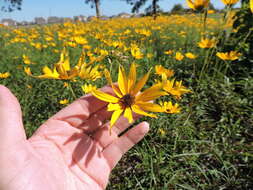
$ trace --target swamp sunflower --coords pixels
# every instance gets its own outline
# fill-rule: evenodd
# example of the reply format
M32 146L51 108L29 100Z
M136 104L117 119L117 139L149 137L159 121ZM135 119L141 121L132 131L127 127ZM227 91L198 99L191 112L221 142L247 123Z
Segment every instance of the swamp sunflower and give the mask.
M161 65L156 65L155 68L155 72L157 75L161 75L161 77L164 73L168 79L169 78L173 76L175 74L173 70L167 69L165 68Z
M160 104L164 110L165 113L169 113L171 114L175 113L179 113L181 112L181 108L179 107L178 103L176 103L173 105L174 104L170 101L166 102L160 102Z
M201 38L201 40L198 44L199 47L204 49L207 48L205 49L209 48L213 48L216 44L216 40L214 38L212 39L205 38Z
M241 55L241 54L236 51L231 51L229 52L218 52L217 51L216 56L225 61L226 60L233 61L238 59Z
M28 67L25 68L25 72L30 76L37 77L35 78L50 79L71 79L77 76L78 74L78 69L79 68L75 67L71 69L70 66L69 55L65 48L64 48L62 52L61 53L59 62L55 63L53 69L51 69L47 66L44 66L42 70L43 74L38 76L34 76L31 72L30 68Z
M0 73L0 79L4 79L9 77L10 75L10 73L8 72L4 72L6 73Z
M175 79L168 80L165 74L163 74L162 77L163 89L169 94L173 96L177 99L181 99L181 96L184 94L189 93L192 91L188 89L182 84L182 81L175 81Z
M184 55L182 53L178 52L176 52L175 59L179 61L182 61L184 59Z
M253 14L253 0L250 0L250 9Z
M133 122L133 116L132 112L142 115L152 117L156 117L156 115L148 112L164 112L161 106L152 102L154 100L162 96L167 95L167 93L162 90L162 84L156 84L147 89L142 92L140 91L143 87L147 81L150 73L150 71L146 74L137 82L136 69L136 64L133 63L130 68L129 74L127 76L125 71L123 67L119 65L118 83L118 87L113 83L109 71L105 70L105 75L115 94L115 96L108 94L98 90L93 90L92 93L94 96L101 100L109 103L107 107L108 111L113 111L110 123L110 128L112 128L115 123L122 114L126 118L127 118L130 123Z
M85 62L84 57L84 53L82 53L80 57L77 65L71 68L70 65L70 60L68 52L67 52L65 48L61 53L59 62L54 64L53 70L52 68L51 70L48 66L44 66L42 70L43 74L38 76L34 76L31 71L30 67L25 67L24 70L27 75L43 79L55 79L68 80L72 80L77 77L79 76L81 79L85 79L94 81L100 78L101 78L102 74L100 71L101 65L97 65L93 67L92 64L94 62L87 63Z
M210 0L186 0L187 4L191 9L196 10L201 10L208 7Z
M236 4L239 0L220 0L226 5L232 5Z
M189 52L185 54L186 57L190 59L196 59L198 57L194 54Z

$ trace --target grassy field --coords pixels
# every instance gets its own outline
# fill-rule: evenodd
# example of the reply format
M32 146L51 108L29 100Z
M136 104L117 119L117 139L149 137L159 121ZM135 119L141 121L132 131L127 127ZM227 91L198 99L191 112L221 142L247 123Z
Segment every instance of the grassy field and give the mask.
M1 84L7 85L18 98L22 106L24 125L29 138L39 126L51 116L76 98L86 93L81 88L85 83L101 87L107 83L102 73L103 69L108 68L115 82L118 72L118 65L122 65L127 69L133 61L138 65L138 77L144 74L153 67L150 79L145 87L151 86L155 81L161 79L154 66L161 65L167 69L173 70L175 74L171 78L181 81L186 88L192 91L182 95L181 99L171 96L160 99L180 104L181 112L173 114L164 113L158 114L159 118L142 118L150 123L151 129L145 139L127 153L113 171L107 189L113 189L125 190L129 189L142 190L185 189L189 190L240 189L253 189L253 93L252 62L241 62L247 59L238 46L232 46L234 49L226 49L226 43L230 42L228 34L233 31L231 18L227 20L211 15L204 24L203 17L192 15L161 16L154 20L150 17L123 19L114 19L106 21L95 20L88 23L69 23L41 26L34 26L27 28L11 28L0 26L0 62ZM80 60L93 68L96 78L90 74L86 76L69 77L63 76L58 80L51 76L35 77L43 75L42 69L46 66L51 69L57 64L63 51L68 52L71 68L77 65ZM216 53L237 51L234 56L222 60ZM84 60L79 58L84 51ZM60 100L69 100L64 103Z

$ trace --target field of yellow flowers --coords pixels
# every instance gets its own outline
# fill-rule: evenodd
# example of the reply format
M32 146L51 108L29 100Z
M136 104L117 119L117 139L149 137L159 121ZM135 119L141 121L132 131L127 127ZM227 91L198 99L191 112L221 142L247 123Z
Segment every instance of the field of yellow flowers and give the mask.
M0 26L0 81L14 92L21 104L25 128L28 136L32 135L37 128L52 115L82 95L90 93L103 100L109 102L108 109L114 112L115 117L111 119L111 126L116 121L120 114L132 120L131 110L145 116L142 120L146 120L150 123L151 129L149 135L126 155L112 173L108 189L253 189L253 174L252 163L253 159L252 140L253 125L252 110L253 85L252 70L245 69L243 65L238 63L245 58L246 54L242 52L239 46L226 45L230 40L224 41L227 36L238 29L233 28L234 12L229 12L225 18L219 14L209 14L205 15L197 14L160 16L155 20L151 17L122 19L118 18L105 21L97 19L87 23L82 22L12 28ZM119 88L115 86L118 97L109 97L98 90L102 86L118 82ZM141 87L143 92L136 96ZM136 87L130 81L137 81Z

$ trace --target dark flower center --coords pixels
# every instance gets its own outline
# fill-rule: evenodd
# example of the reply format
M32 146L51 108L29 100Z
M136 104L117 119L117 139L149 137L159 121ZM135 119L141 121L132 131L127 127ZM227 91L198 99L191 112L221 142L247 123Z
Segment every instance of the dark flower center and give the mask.
M131 107L131 106L134 102L134 97L133 97L129 94L124 95L121 99L120 97L120 101L119 101L123 107Z

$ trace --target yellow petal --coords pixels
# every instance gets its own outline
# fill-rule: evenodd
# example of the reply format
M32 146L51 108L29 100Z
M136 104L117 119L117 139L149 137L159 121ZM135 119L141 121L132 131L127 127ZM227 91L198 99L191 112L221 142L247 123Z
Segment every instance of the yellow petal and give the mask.
M69 100L67 99L62 99L64 100L60 100L59 103L65 105L63 104L68 104L69 102Z
M250 0L250 7L252 14L253 12L253 0Z
M135 85L136 79L136 64L134 63L132 63L130 69L128 79L128 92L130 92L130 91L133 87Z
M144 102L144 100L142 98L146 96L148 96L156 92L162 92L164 91L159 91L162 89L163 85L162 83L158 83L149 88L143 91L143 92L136 96L136 100L139 100Z
M63 65L65 71L69 71L70 70L69 55L66 49L65 47L61 53L60 57L60 61L58 63Z
M24 70L27 75L32 76L31 70L30 67L25 67Z
M141 101L146 102L154 100L162 96L164 96L168 94L167 92L163 91L159 91L153 90L155 91L150 91L147 93L142 93L138 96L136 97L136 101Z
M68 76L69 79L73 78L77 76L78 76L79 72L79 67L76 66L74 67L69 71Z
M134 88L132 93L134 94L132 95L136 95L143 87L147 81L151 70L149 70L149 72L141 78L139 82L136 84L135 88Z
M80 67L84 64L85 64L85 53L86 52L82 51L80 58L79 58L77 66Z
M59 79L59 74L56 70L55 67L53 71L48 67L46 65L44 68L43 66L43 71L44 75L35 76L38 78L44 78L55 79Z
M126 94L128 93L127 89L128 90L127 80L124 68L121 66L119 66L118 82L119 88L122 94Z
M119 104L109 103L107 107L107 110L110 111L115 111L121 109L121 106Z
M133 112L137 113L137 114L146 116L151 117L156 117L156 115L149 113L148 113L144 111L137 105L134 105L130 108L132 108Z
M55 66L55 67L57 71L60 75L60 76L65 77L67 77L68 76L67 71L66 69L65 71L65 67L63 63L57 63Z
M195 10L195 8L194 4L191 0L187 0L187 4L189 7L190 8Z
M127 107L124 112L124 117L127 118L129 123L132 123L133 121L132 110L128 107Z
M110 130L112 128L115 123L121 115L123 111L122 109L118 110L117 110L113 112L110 123Z
M118 98L103 92L98 90L94 90L91 92L92 94L93 95L99 99L103 101L112 103L116 103L120 100Z
M162 107L159 105L154 103L146 102L139 102L137 103L136 103L141 109L145 111L158 112L162 112L164 111Z
M110 73L106 68L104 71L105 78L106 78L108 82L111 86L116 95L121 98L123 96L119 89L118 88L118 87L113 84Z
M52 70L50 68L46 66L44 66L42 71L43 71L44 74L49 75L53 74Z

